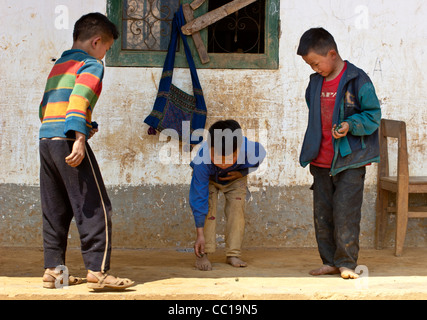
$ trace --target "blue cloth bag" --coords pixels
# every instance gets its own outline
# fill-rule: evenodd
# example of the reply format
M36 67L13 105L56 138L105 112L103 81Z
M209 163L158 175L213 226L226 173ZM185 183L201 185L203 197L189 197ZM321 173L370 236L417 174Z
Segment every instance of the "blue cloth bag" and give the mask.
M186 36L182 34L181 28L186 22L183 13L182 6L180 6L173 19L171 37L159 87L158 93L152 110L149 116L143 121L150 126L149 134L155 134L156 130L160 132L166 129L174 129L178 133L180 141L183 141L183 121L190 121L190 135L195 130L205 128L207 113L204 97L190 49L187 42ZM184 45L185 53L191 74L194 96L186 93L172 84L172 80L176 51L180 35ZM198 136L186 141L192 144L199 144L204 137Z

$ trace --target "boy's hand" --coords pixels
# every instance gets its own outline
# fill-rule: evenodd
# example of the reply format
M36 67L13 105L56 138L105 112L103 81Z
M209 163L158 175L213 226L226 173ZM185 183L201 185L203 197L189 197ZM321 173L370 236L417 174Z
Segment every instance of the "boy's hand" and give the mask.
M99 131L98 128L92 128L89 134L88 140L89 139L93 137L95 133Z
M205 254L204 249L205 251L205 240L203 231L203 227L201 228L197 228L196 230L197 234L197 238L194 245L194 251L196 256L200 258Z
M85 135L82 133L76 131L76 140L74 141L72 151L70 155L65 158L66 163L72 167L77 167L81 163L85 156Z
M349 130L349 124L346 122L342 122L337 129L337 125L334 125L332 129L332 135L335 139L339 139L346 136Z
M239 171L231 171L233 172L229 172L226 177L219 177L218 179L222 181L232 181L243 177L242 173Z
M92 128L89 134L88 140L89 139L94 136L95 133L98 132L98 123L94 121L92 123L91 121Z

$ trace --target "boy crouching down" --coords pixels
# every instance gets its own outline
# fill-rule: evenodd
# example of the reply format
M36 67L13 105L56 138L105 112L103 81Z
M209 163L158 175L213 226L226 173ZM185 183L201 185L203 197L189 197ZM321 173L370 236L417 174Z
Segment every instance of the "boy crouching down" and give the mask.
M215 252L216 244L216 220L218 193L223 192L225 199L225 205L226 229L225 233L226 251L226 262L235 267L246 267L247 263L240 259L242 242L244 236L245 222L244 218L247 187L247 175L257 169L265 157L266 153L264 148L257 142L250 141L242 135L241 128L238 122L234 120L217 121L210 127L208 140L203 143L197 155L190 164L193 169L193 174L190 189L189 199L195 221L197 237L194 247L196 258L196 267L200 270L207 271L213 269L207 254Z

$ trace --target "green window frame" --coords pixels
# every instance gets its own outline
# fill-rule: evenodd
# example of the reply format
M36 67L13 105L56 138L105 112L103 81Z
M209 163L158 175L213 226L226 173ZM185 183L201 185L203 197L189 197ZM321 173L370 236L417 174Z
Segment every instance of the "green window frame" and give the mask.
M280 0L266 0L265 19L265 48L264 53L260 54L238 53L208 53L211 62L202 65L192 39L187 39L197 68L212 69L278 69L279 65L279 48L280 26ZM164 62L166 55L166 51L136 51L122 50L122 32L123 0L107 0L107 15L112 22L119 28L120 35L106 55L106 66L111 67L163 67ZM187 61L184 52L183 45L180 45L175 60L175 67L188 67ZM203 5L194 12L195 18L207 12L208 5L207 0ZM207 28L199 31L207 49ZM190 3L194 0L181 0L180 4Z

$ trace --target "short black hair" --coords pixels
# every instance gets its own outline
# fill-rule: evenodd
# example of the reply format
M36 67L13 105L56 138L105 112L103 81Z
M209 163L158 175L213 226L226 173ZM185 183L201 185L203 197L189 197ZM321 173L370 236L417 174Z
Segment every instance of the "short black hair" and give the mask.
M328 31L323 28L312 28L307 31L302 35L297 52L298 55L303 56L307 55L312 51L319 55L326 56L330 50L334 50L338 53L337 45L332 35Z
M243 137L241 127L237 121L233 120L222 120L214 123L209 129L209 146L214 148L216 154L224 156L227 156L233 153L241 146Z
M115 40L119 37L119 33L115 24L110 21L105 15L95 12L97 13L90 13L82 16L74 25L73 38L74 41L81 40L79 41L84 41L89 39L96 35L100 35L103 41L113 38Z

